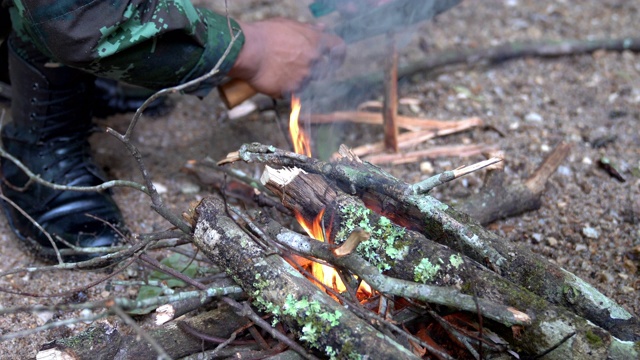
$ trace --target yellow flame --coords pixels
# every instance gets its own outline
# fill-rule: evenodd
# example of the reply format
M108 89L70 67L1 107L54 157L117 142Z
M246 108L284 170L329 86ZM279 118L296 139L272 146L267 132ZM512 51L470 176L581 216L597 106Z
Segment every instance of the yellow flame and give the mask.
M325 285L339 292L343 292L347 289L339 276L337 272L333 267L313 262L311 266L311 271L314 277L320 281ZM325 241L322 226L321 220L325 210L323 208L310 225L307 223L306 219L297 213L295 215L298 222L303 228L309 236L320 241Z
M301 109L301 103L299 98L292 96L291 105L291 111L289 125L289 129L295 152L299 154L303 154L310 157L312 155L311 150L309 136L299 127L299 117ZM333 267L313 262L311 271L314 277L320 281L326 286L332 288L338 292L342 292L346 291L346 287ZM305 218L296 212L295 216L298 222L311 237L320 241L325 241L323 231L321 220L324 213L324 208L309 225ZM368 297L372 292L371 288L363 281L357 293L363 293L363 297Z
M311 155L311 150L309 137L307 135L299 126L299 117L301 108L301 104L300 99L295 96L292 96L291 105L291 111L289 125L290 133L294 148L295 152L299 154L303 154L310 157Z

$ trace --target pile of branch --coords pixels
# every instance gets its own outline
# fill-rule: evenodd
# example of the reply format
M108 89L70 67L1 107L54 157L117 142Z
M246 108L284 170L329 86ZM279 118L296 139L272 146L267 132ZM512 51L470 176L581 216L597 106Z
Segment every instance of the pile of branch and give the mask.
M289 251L342 268L347 285L355 278L366 281L383 296L392 299L400 298L475 313L485 318L484 326L493 333L500 334L513 350L531 356L545 354L550 358L564 359L591 356L597 358L638 356L633 343L640 340L640 324L636 318L582 280L519 245L509 243L483 228L475 221L425 193L424 184L409 185L366 163L343 149L341 159L328 163L258 144L244 145L231 159L263 163L277 168L296 167L296 171L266 170L263 180L267 187L279 196L286 207L310 221L321 215L329 243L322 243L291 231L268 219L262 219L262 235L274 240L275 244L256 242L252 234L231 220L223 203L208 198L197 207L198 217L194 240L198 247L218 265L227 269L242 288L253 297L253 304L272 314L296 331L308 345L330 355L339 348L345 357L351 352L376 358L414 358L403 345L411 341L406 334L390 333L375 328L360 318L351 301L338 302L312 285L285 259ZM468 346L476 351L495 350L489 338L479 337ZM350 240L357 231L365 231L368 235L359 240ZM428 351L436 355L439 349L431 347Z
M186 219L192 226L193 242L215 266L224 269L239 289L222 291L214 284L206 285L175 272L168 272L198 289L200 295L188 299L177 293L169 306L156 311L169 321L159 328L128 333L109 323L98 323L79 335L47 344L40 355L67 356L77 359L100 358L148 358L161 351L163 358L176 358L218 346L207 353L210 358L223 358L237 352L248 358L273 356L288 348L305 359L367 357L376 359L542 357L549 359L615 358L638 358L639 320L579 278L518 245L504 241L467 216L429 196L429 190L498 160L491 159L479 164L440 174L417 184L407 184L361 160L347 149L341 148L341 158L326 162L259 144L249 144L230 156L224 163L241 160L266 164L260 194L271 193L280 200L279 207L272 200L263 202L264 210L242 211L229 202L214 198L204 199ZM505 191L495 202L500 207L513 207L509 212L489 211L494 219L524 210L513 203L535 203L546 179L568 152L568 146L560 145L525 183L508 186L494 180ZM306 267L310 260L336 267L347 290L339 294L332 286L321 288ZM289 223L275 220L293 212L306 222L320 222L325 243L291 230ZM216 297L219 308L185 320L177 317L211 302ZM105 304L111 312L127 319L121 312L141 306L122 301ZM226 200L236 196L248 205L250 192L247 186L233 188ZM357 285L364 281L373 288L373 294L362 297ZM234 339L246 330L257 340ZM160 265L145 254L139 258L160 269Z

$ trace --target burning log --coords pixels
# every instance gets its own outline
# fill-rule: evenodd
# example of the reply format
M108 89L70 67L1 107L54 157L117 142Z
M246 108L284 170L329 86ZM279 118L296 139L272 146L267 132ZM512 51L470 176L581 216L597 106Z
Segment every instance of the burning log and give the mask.
M388 218L399 225L419 232L443 245L456 250L497 273L511 282L530 290L550 303L568 309L575 314L596 324L620 339L627 341L640 341L640 323L636 317L581 279L532 252L523 246L505 241L495 234L487 230L464 214L426 194L417 194L415 186L400 181L378 168L362 162L344 149L344 157L338 161L326 163L300 155L257 144L244 145L235 158L226 161L241 159L250 162L260 162L275 166L296 166L308 172L322 175L347 194L356 195L364 201L366 207Z
M394 295L443 305L463 310L476 312L476 307L481 310L481 315L509 326L517 323L524 324L526 329L519 337L508 336L510 344L528 354L539 354L559 343L567 336L573 337L570 353L580 350L605 357L613 352L622 342L600 328L562 307L553 305L521 286L510 282L499 275L456 251L432 241L420 233L399 227L387 219L366 208L360 200L332 187L321 175L306 173L297 169L285 169L280 171L267 167L262 179L264 184L282 199L284 205L299 215L303 222L319 222L318 213L322 217L328 242L341 246L353 231L365 231L371 235L371 239L362 239L357 254L338 256L315 242L302 239L296 234L272 224L268 228L272 237L306 255L315 257L349 270L363 279L375 289L386 295ZM590 344L589 335L596 332L610 347ZM494 326L491 330L504 334L508 328ZM549 328L561 323L560 330L549 332ZM560 351L550 358L567 358ZM527 310L530 316L518 311L513 308ZM423 290L423 285L439 285ZM472 300L474 295L478 295L477 304ZM392 278L384 277L381 272ZM369 264L363 264L365 259Z

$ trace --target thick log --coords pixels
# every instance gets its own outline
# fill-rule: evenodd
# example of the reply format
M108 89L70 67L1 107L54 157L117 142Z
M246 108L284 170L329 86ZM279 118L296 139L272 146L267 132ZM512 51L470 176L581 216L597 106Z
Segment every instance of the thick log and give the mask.
M108 360L117 359L124 360L153 359L157 357L155 350L135 333L126 332L121 329L106 322L98 322L82 333L68 338L55 340L44 345L39 352L38 358L53 359L92 360ZM185 320L184 321L192 327L214 337L227 338L236 330L248 324L248 320L235 314L229 307L224 306ZM158 341L167 354L173 358L180 358L215 346L216 344L206 343L185 333L177 327L176 323L172 322L156 329L149 330L149 334Z
M479 296L478 301L489 300L526 311L533 320L519 337L508 336L510 343L523 354L534 356L560 343L569 335L572 339L547 355L551 359L577 359L589 354L597 358L613 357L623 343L607 332L562 307L553 305L521 286L512 283L458 252L430 240L420 233L402 228L366 208L360 200L331 187L322 176L288 169L280 171L267 167L262 179L265 186L282 199L285 206L300 214L311 224L321 213L329 243L340 245L346 241L352 231L357 227L368 232L370 237L358 246L357 254L392 278L436 285L460 287L460 299L464 293ZM349 259L334 256L328 251L311 242L307 247L315 246L316 250L312 255L344 268L354 269ZM289 231L268 226L273 237L284 240L296 237ZM593 333L603 341L596 345L590 340ZM504 334L510 332L508 328L494 328L493 330ZM367 275L354 271L368 282ZM300 240L287 242L296 245ZM385 291L370 283L376 290ZM299 246L295 251L300 251L305 246Z
M253 297L253 303L260 308L275 315L298 333L300 337L306 344L323 352L329 356L334 355L340 358L348 358L352 355L366 356L379 359L418 359L411 352L391 338L381 333L320 290L304 277L280 256L260 246L231 219L226 215L224 203L215 199L204 199L196 210L199 215L194 236L194 243L211 259L219 266L226 269L240 286Z
M640 323L636 317L578 277L534 253L523 245L507 241L484 228L475 220L428 195L416 193L412 185L402 182L377 167L361 162L357 157L349 155L348 151L343 151L344 157L335 162L327 163L256 143L242 146L235 159L251 162L259 162L275 166L296 166L306 171L323 175L346 193L359 196L367 207L389 218L397 224L422 233L427 237L450 248L457 250L501 275L513 283L521 285L553 304L569 309L577 315L595 323L621 340L630 341L640 341Z

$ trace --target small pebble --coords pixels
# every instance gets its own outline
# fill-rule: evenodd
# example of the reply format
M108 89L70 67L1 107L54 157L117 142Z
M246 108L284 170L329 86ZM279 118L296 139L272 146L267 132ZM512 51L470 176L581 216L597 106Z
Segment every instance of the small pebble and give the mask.
M42 326L52 319L54 315L54 312L50 311L40 311L42 312L37 312L35 313L39 320L38 325Z
M188 182L183 184L182 185L180 189L181 193L186 194L194 194L199 192L200 190L200 186L196 184Z
M590 165L594 163L593 162L589 157L585 157L582 159L582 163L586 165Z
M552 237L548 237L547 240L547 244L548 242L549 246L554 247L558 245L558 240L556 238Z
M549 152L551 149L551 147L547 144L542 144L540 148L542 152Z
M83 309L81 312L81 318L89 318L93 316L93 314L92 310L88 309ZM83 321L87 324L90 324L94 321Z
M582 230L583 235L588 238L594 239L598 239L599 235L599 234L594 228L590 227L584 227Z
M559 166L557 171L560 175L567 176L571 176L572 174L572 173L571 169L567 166L561 165L563 166Z
M533 232L532 237L535 241L537 243L541 242L543 238L543 235L539 233L534 233Z
M584 244L577 244L574 251L579 252L587 250L587 246Z
M600 274L600 277L601 281L608 283L613 283L615 280L614 276L610 273L606 271L604 271L604 272Z
M525 116L525 120L529 122L541 122L543 121L543 117L540 115L534 112L530 113L529 113Z
M519 5L519 4L518 0L506 0L505 3L506 6L511 7L515 7Z
M516 130L518 129L520 125L519 122L513 122L509 125L509 129L512 130Z
M618 277L619 277L624 280L627 280L629 277L629 275L622 273L618 273Z
M427 161L420 163L420 169L421 173L426 174L433 174L434 172L434 168L432 163L428 161Z

